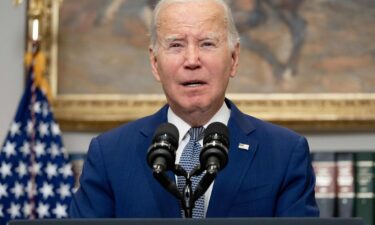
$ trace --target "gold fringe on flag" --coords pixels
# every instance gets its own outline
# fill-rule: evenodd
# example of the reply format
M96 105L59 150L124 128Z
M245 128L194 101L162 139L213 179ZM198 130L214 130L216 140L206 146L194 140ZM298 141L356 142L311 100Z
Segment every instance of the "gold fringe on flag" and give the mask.
M44 75L45 74L46 66L46 58L44 53L38 49L35 53L28 51L25 55L25 63L27 68L29 68L32 64L34 67L34 84L44 92L47 97L49 102L51 103L52 97L52 92L49 84L47 80Z

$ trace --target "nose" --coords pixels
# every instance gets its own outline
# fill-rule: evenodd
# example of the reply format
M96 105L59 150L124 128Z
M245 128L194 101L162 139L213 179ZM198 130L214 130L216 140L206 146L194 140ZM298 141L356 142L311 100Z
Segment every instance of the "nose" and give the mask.
M184 65L185 69L188 69L193 70L198 69L201 67L200 60L199 48L197 46L191 45L189 45L185 53L185 61Z

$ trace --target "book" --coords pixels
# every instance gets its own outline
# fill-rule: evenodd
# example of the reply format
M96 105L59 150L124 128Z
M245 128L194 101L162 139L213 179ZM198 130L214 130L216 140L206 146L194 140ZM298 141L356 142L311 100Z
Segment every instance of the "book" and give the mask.
M348 218L353 217L354 213L354 193L355 195L354 188L354 153L337 153L336 158L337 178L336 183L337 181L337 206L336 204L337 212L337 217L341 217Z
M326 218L335 216L335 210L336 188L336 179L335 156L335 152L317 152L312 154L312 162L316 178L315 195L316 199L320 212L320 217Z
M356 191L355 202L355 216L360 217L364 219L364 225L375 225L375 213L374 182L374 173L375 153L367 152L361 152L359 153L355 153L355 187Z

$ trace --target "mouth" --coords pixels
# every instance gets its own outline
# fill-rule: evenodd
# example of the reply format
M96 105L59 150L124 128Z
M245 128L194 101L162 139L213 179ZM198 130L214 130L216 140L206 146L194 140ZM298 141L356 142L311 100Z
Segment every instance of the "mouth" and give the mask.
M199 87L207 84L206 82L197 80L193 80L191 81L184 82L181 84L185 87L191 87L191 88L195 87Z

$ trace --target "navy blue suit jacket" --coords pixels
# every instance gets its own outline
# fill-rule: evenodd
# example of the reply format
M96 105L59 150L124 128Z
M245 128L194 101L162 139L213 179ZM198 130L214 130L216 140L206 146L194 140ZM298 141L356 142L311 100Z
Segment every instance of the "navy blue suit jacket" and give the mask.
M230 135L229 163L218 175L214 184L206 217L261 217L284 216L290 217L311 216L318 216L319 212L314 197L314 191L315 179L311 163L308 144L305 138L287 129L265 122L244 114L230 101L225 100L231 110L231 114L228 124ZM107 217L142 218L181 217L179 202L155 180L146 161L147 150L151 143L153 134L157 127L162 123L167 122L167 105L155 114L125 125L105 133L93 139L91 143L80 180L81 186L74 196L69 212L71 217ZM240 143L249 145L248 151L238 147ZM174 179L173 173L169 175Z

